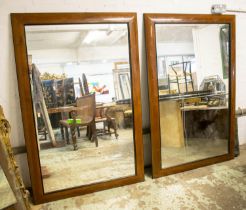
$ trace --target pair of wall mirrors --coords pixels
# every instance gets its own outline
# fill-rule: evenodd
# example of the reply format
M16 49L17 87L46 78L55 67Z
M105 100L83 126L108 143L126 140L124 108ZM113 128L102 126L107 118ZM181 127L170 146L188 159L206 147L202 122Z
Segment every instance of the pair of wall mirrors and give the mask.
M135 13L35 13L31 14L11 14L13 35L20 99L27 152L34 199L35 204L139 182L144 180L144 166L142 134L142 119L140 89L137 20ZM233 158L234 135L235 83L235 16L213 15L154 14L144 14L145 32L148 73L153 177L158 177L199 167Z

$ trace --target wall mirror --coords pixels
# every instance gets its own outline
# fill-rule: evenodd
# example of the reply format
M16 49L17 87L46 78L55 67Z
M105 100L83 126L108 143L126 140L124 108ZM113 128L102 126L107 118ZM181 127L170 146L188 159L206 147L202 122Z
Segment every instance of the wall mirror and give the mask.
M132 13L77 13L75 14L12 14L12 23L19 89L25 135L34 198L36 203L45 202L52 200L137 182L143 180L143 157L140 92L138 50L137 27L136 15Z
M153 176L157 177L190 169L226 160L233 158L234 131L235 82L235 29L234 16L201 15L145 14L145 23L148 65L151 128L152 156Z

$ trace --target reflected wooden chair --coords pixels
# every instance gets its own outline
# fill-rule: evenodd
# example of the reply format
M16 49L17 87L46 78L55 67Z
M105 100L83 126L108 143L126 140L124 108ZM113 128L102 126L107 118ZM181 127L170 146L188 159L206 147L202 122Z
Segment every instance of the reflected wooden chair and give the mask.
M112 117L107 114L108 108L100 107L102 108L97 108L96 113L95 122L96 124L101 123L103 123L103 129L96 129L98 137L100 135L108 135L115 134L115 138L118 139L117 127L116 123L115 118ZM112 127L113 131L112 133L111 129Z
M84 96L85 95L83 85L81 79L79 77L79 84L81 95L82 96Z
M128 109L123 112L124 117L124 121L125 127L132 127L133 125L132 109Z
M95 124L103 123L103 129L96 129L96 132L98 136L101 135L108 135L115 134L116 140L118 137L117 128L115 120L116 119L111 117L106 114L107 110L107 108L103 108L103 107L101 108L96 110ZM82 77L82 83L81 85L85 95L88 95L89 93L89 88L86 76L83 72ZM90 127L91 126L87 126L87 136L91 136L90 135L92 131ZM111 132L111 127L114 131L115 132ZM107 130L106 128L107 125Z
M60 122L62 137L64 140L64 132L63 128L65 128L65 134L68 145L69 143L69 128L71 133L71 126L75 126L78 131L78 136L80 136L79 129L81 127L85 126L90 128L89 131L90 131L88 136L91 141L95 141L96 147L98 146L98 141L96 133L95 118L96 107L95 100L95 94L94 93L76 99L76 106L81 109L76 112L76 119L80 120L79 124L77 121L75 124L68 123L67 120L61 120Z
M84 95L88 95L89 93L89 88L86 76L83 72L82 76L82 80L84 91Z

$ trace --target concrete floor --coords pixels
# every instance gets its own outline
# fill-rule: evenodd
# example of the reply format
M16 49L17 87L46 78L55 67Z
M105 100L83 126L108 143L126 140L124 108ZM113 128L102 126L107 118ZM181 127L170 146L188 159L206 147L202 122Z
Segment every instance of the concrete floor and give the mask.
M111 209L116 210L143 210L182 209L215 209L230 210L235 209L237 210L246 209L246 145L240 147L241 151L241 155L233 160L181 173L156 179L151 179L149 170L146 174L146 179L144 182L85 195L66 199L35 206L32 206L33 209L52 210L72 209L91 210L107 210Z

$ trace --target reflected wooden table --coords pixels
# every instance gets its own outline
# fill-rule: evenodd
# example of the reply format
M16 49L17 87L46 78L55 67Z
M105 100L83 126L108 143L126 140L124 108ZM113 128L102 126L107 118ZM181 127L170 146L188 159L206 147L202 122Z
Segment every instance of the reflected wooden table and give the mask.
M185 146L185 138L184 134L189 135L186 133L192 133L192 132L196 133L194 124L196 119L199 124L202 119L202 115L198 118L198 113L202 112L207 113L209 112L208 116L212 116L215 115L216 111L220 113L221 120L214 117L216 119L215 124L221 124L220 128L224 126L226 131L226 125L222 126L227 113L228 107L226 106L220 106L210 107L206 105L193 105L180 107L180 102L177 100L163 100L159 102L160 121L161 139L161 145L164 147L173 147L180 148ZM197 117L194 119L190 117L195 115L195 113ZM183 114L188 113L185 115ZM186 115L189 114L189 116ZM211 119L208 120L211 121ZM208 118L203 118L206 119Z
M72 139L74 150L76 150L78 149L77 142L76 133L76 129L78 126L78 124L76 122L76 112L79 111L83 111L83 107L69 106L63 106L65 107L50 108L48 109L48 113L51 114L55 113L59 113L63 114L64 113L68 113L70 114L72 119L73 119L73 123L71 123L71 127L70 125ZM98 110L101 115L104 111L105 116L106 114L107 116L107 112L109 108L115 106L115 103L109 103L101 104L103 103L98 103L96 106L96 110ZM96 140L96 146L98 146L98 140L96 136L94 140L95 142Z

